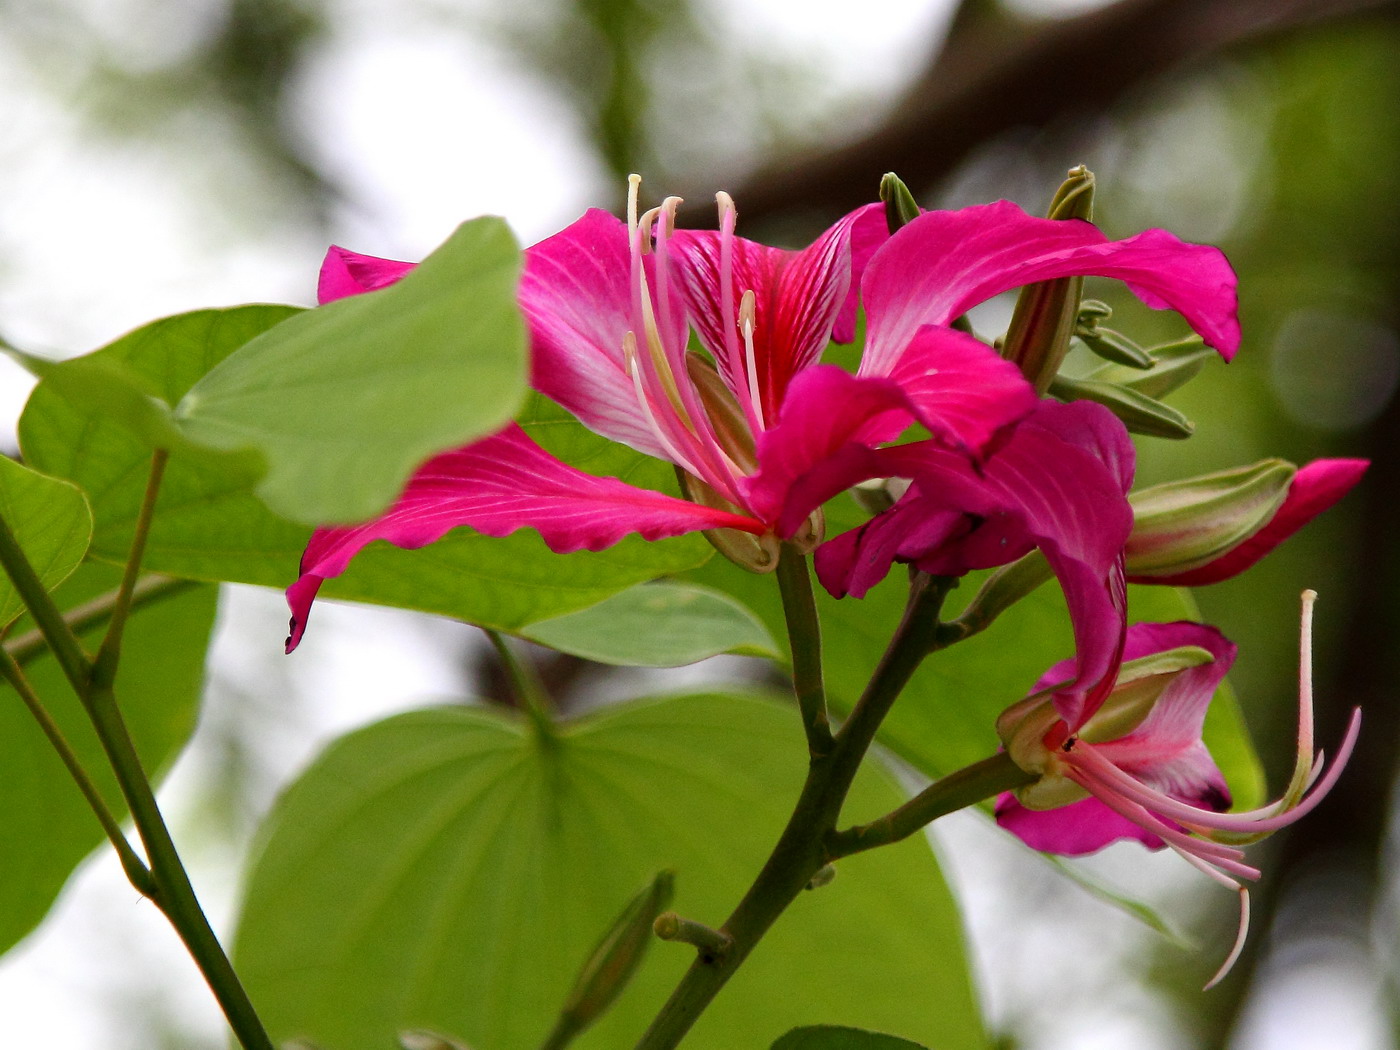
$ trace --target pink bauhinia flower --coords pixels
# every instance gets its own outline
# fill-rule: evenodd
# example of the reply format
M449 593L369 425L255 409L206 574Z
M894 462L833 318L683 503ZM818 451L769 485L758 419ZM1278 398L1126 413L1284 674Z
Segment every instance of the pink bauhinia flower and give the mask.
M1161 230L1113 243L1090 224L1033 219L1009 203L921 217L875 252L872 222L884 222L876 205L850 213L801 253L777 250L735 237L733 203L721 193L718 232L674 231L675 198L638 218L634 180L627 225L597 210L527 252L519 299L532 335L532 384L594 431L680 467L688 501L585 475L542 451L515 426L425 464L390 511L364 526L317 531L289 593L295 646L316 590L373 539L416 548L463 524L495 536L532 526L555 552L603 548L634 532L651 540L697 530L735 530L761 539L756 559L773 563L777 542L802 531L815 507L791 514L793 486L818 487L823 472L841 473L840 454L889 442L915 421L932 433L931 444L966 463L984 455L1002 428L1032 411L1035 395L1016 369L979 341L945 326L974 302L1026 282L1089 272L1124 277L1153 306L1170 305L1192 317L1225 354L1234 349L1232 273L1216 249L1182 243ZM333 250L322 276L322 299L374 289L399 278L409 265ZM857 306L852 272L860 273L869 333L858 374L816 363L830 337L850 339ZM688 321L692 322L713 360L686 351Z
M1072 660L1050 667L1029 697L1005 711L997 727L1013 761L1039 778L1025 788L999 798L996 808L997 822L1037 850L1067 855L1089 854L1119 839L1137 840L1153 850L1168 847L1211 878L1240 892L1241 922L1235 945L1211 985L1224 976L1242 949L1248 923L1248 896L1239 879L1258 879L1260 871L1246 863L1241 847L1296 821L1317 805L1331 788L1351 753L1359 730L1360 710L1355 711L1336 755L1328 767L1320 751L1314 755L1311 668L1312 593L1303 598L1297 758L1291 783L1278 800L1249 811L1229 812L1231 792L1201 738L1207 708L1234 659L1237 648L1212 627L1195 623L1135 624L1129 630L1113 687L1102 704L1088 716L1066 717L1051 697L1076 667Z
M342 572L359 549L379 538L407 548L425 546L459 525L497 536L531 526L555 552L602 549L633 533L653 540L699 530L735 530L761 539L752 561L776 565L776 543L802 530L803 521L778 529L788 487L847 443L879 443L918 421L947 446L977 452L1001 427L1031 409L1035 397L1016 369L969 335L935 328L916 334L880 375L857 376L815 362L834 332L850 339L851 317L849 230L859 211L840 221L803 252L780 251L734 237L734 204L721 194L721 230L711 235L674 231L675 198L638 217L634 178L627 224L594 209L561 233L529 249L518 297L532 336L532 385L598 433L681 468L689 501L586 474L546 453L516 425L425 463L387 513L363 526L318 529L303 556L299 579L287 590L293 621L287 649L296 647L320 583ZM372 291L402 277L412 265L332 249L321 274L320 301ZM693 317L716 363L687 350L689 319Z

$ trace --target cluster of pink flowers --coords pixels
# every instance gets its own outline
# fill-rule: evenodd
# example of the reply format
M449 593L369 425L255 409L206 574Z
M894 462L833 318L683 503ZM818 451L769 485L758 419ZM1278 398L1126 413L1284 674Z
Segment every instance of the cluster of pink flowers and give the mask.
M1066 595L1077 645L997 727L1014 759L1041 779L997 805L1001 824L1038 849L1076 855L1124 837L1175 851L1224 882L1258 876L1218 834L1261 835L1295 819L1326 790L1355 738L1355 721L1327 778L1318 782L1306 702L1297 781L1277 804L1251 813L1228 813L1230 793L1200 739L1205 708L1234 657L1234 647L1211 627L1188 623L1127 625L1126 582L1202 584L1239 573L1344 493L1366 468L1360 461L1322 460L1292 474L1285 495L1230 540L1185 564L1133 556L1157 540L1134 531L1134 449L1122 422L1100 404L1042 399L1015 365L952 323L981 301L1031 283L1085 274L1121 279L1149 307L1173 309L1227 361L1240 345L1234 274L1221 252L1154 229L1114 242L1086 221L1035 219L1010 202L923 214L891 234L881 205L869 205L842 218L802 252L781 250L736 237L734 202L720 193L718 231L677 230L675 197L640 215L634 178L627 222L594 209L558 234L528 249L518 298L532 337L532 385L597 433L679 467L686 499L586 474L543 451L516 425L426 462L390 511L363 526L317 530L288 595L293 615L289 650L299 642L316 590L374 539L414 549L461 525L497 537L529 526L556 552L602 549L633 533L654 540L699 530L734 537L731 555L752 569L772 568L780 541L820 539L819 508L832 495L869 478L902 478L910 484L890 509L816 549L818 575L831 594L860 597L899 561L934 574L956 576L1041 551ZM334 248L321 272L321 302L382 288L412 267ZM853 339L859 306L867 319L861 364L854 374L819 360L828 342ZM915 423L927 437L892 444ZM688 350L692 329L707 353Z

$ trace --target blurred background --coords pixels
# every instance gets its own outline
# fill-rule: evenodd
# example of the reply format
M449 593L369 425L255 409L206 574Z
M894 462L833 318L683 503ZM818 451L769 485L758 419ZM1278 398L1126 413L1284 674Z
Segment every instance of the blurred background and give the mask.
M410 260L429 252L463 217L503 213L527 243L557 230L590 205L617 206L628 171L642 172L649 193L687 196L689 225L708 222L716 188L734 193L746 235L799 246L844 211L873 198L882 172L897 170L930 208L1007 197L1041 211L1067 168L1084 162L1099 176L1097 220L1114 237L1155 225L1224 247L1240 272L1245 347L1172 400L1199 424L1190 442L1141 441L1144 483L1281 455L1300 462L1323 455L1369 456L1376 462L1360 490L1249 576L1198 593L1204 613L1243 647L1234 679L1274 785L1291 767L1298 591L1319 590L1319 740L1334 741L1352 704L1366 708L1362 742L1348 773L1318 813L1257 850L1264 869L1250 950L1224 986L1204 996L1182 950L1086 895L974 816L947 822L935 841L963 895L990 1025L1003 1046L1058 1050L1104 1047L1375 1050L1396 1045L1397 908L1392 803L1400 741L1400 572L1394 540L1400 484L1400 107L1400 3L1358 0L863 0L588 0L0 0L0 331L22 347L64 355L90 350L154 316L249 301L309 302L326 244ZM285 614L279 594L232 587L222 608L201 729L162 791L218 924L227 929L249 835L277 791L333 735L436 695L493 688L465 628L421 616L327 605L317 631L292 661L280 655ZM222 1047L222 1021L174 938L101 853L76 874L47 923L0 962L0 1045L117 1050ZM1218 956L1235 902L1173 859L1120 845L1091 863L1117 885L1149 897ZM1183 329L1107 286L1094 288L1140 341L1167 340ZM0 443L7 452L30 381L0 361Z

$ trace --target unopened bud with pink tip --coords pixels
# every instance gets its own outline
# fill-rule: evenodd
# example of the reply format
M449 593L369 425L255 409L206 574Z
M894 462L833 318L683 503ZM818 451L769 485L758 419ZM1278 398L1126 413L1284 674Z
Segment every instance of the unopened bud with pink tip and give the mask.
M1270 459L1249 466L1138 490L1128 497L1134 509L1134 527L1125 549L1127 575L1131 582L1191 586L1208 584L1232 577L1248 568L1316 516L1334 504L1359 481L1370 463L1357 459L1327 459L1315 461L1300 469L1282 460Z

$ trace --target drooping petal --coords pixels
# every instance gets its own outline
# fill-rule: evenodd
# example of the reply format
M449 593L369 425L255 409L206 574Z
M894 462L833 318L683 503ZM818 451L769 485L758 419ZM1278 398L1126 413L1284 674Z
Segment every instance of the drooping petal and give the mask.
M1303 526L1342 498L1359 480L1369 466L1369 461L1358 459L1324 459L1314 461L1300 469L1293 478L1283 503L1269 521L1255 534L1211 562L1188 571L1167 576L1129 577L1132 582L1185 586L1202 586L1230 578L1248 569Z
M777 416L788 385L795 375L816 362L832 336L833 326L846 300L851 281L849 235L858 210L839 220L806 249L791 252L736 237L730 238L730 286L724 288L722 259L725 236L719 231L677 230L670 245L682 260L687 306L702 342L713 355L729 388L744 402L749 396L749 382L741 332L725 332L725 300L735 311L745 291L752 290L756 299L753 350L757 388L764 418L770 426Z
M893 560L910 561L925 571L954 575L1011 561L1033 545L1042 549L1065 594L1076 638L1076 669L1058 679L1071 681L1055 698L1060 714L1075 728L1091 715L1108 691L1123 643L1126 620L1126 587L1122 572L1122 546L1131 529L1132 513L1123 491L1131 479L1132 449L1123 425L1103 407L1086 402L1063 405L1046 401L1013 429L1008 439L976 470L962 457L926 442L875 450L848 447L833 455L793 486L783 520L786 524L816 501L866 477L909 477L915 484L895 508L884 513L898 522L866 527L854 541L846 540L834 555L818 558L822 582L835 594L859 592L883 577ZM979 519L962 531L928 517L949 511ZM933 545L920 551L908 542L922 530ZM904 536L891 535L888 529L904 530Z
M922 500L915 494L898 501L894 506L859 527L840 534L818 547L814 555L814 564L820 583L836 598L847 597L862 598L885 577L894 562L911 562L934 550L956 547L956 541L969 533L975 525L969 515L943 508L942 504ZM952 576L957 572L941 572Z
M415 264L360 254L332 245L328 251L320 270L318 284L318 303L323 304L349 296L379 289L395 282L413 268Z
M1080 856L1093 853L1120 839L1135 839L1154 851L1166 845L1160 838L1117 813L1094 796L1051 810L1030 810L1008 793L999 797L995 808L996 822L1035 850L1066 856Z
M526 250L518 298L530 329L532 357L531 385L570 411L593 431L656 458L671 459L640 408L634 383L627 371L623 350L624 335L634 327L627 226L605 211L591 209L566 229ZM635 332L638 342L644 341L644 332Z
M869 322L862 374L890 373L917 330L925 324L946 325L973 306L1000 293L1038 281L1074 275L1095 275L1122 279L1149 306L1174 309L1228 360L1239 345L1235 276L1223 254L1213 247L1185 243L1163 230L1149 230L1123 241L1109 241L1094 225L1080 220L1053 220L1031 217L1013 203L1005 201L954 211L928 212L906 225L875 254L865 272L861 292Z
M383 516L361 526L317 530L303 555L300 577L287 592L293 615L288 651L299 641L311 603L322 580L339 575L359 551L375 540L385 540L401 548L419 548L435 541L454 528L465 525L490 536L504 536L526 527L534 528L555 553L604 549L635 533L651 541L703 529L730 528L761 534L765 527L752 519L629 485L617 479L586 474L546 453L514 423L488 438L430 459L413 477L395 504Z

